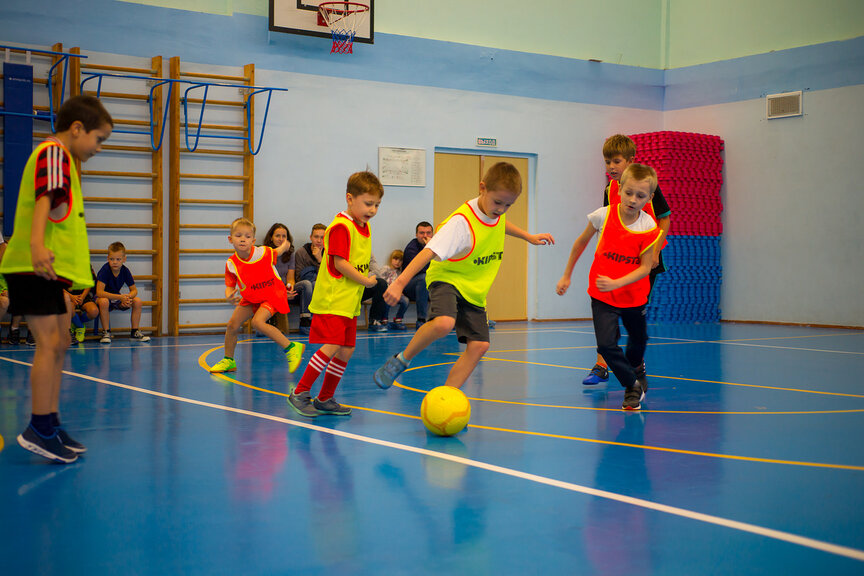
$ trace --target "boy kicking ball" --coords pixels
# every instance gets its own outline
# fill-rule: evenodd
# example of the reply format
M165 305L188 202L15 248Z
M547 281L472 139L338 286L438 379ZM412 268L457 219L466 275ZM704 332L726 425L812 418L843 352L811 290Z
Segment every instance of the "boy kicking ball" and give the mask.
M293 373L300 364L305 346L299 342L292 342L275 326L267 322L277 312L286 314L290 311L287 301L287 290L275 268L276 259L291 246L286 240L276 249L266 246L255 246L255 225L247 218L237 218L231 225L229 241L236 252L226 261L225 276L225 297L236 306L226 328L225 341L225 357L210 368L210 373L236 372L234 356L238 335L244 323L251 318L253 328L278 344L284 352L289 364L289 372Z

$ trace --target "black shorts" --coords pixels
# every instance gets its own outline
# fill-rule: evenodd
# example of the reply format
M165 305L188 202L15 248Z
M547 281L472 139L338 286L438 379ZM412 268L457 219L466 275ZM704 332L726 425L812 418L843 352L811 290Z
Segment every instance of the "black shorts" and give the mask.
M485 308L477 306L464 299L454 285L440 281L434 281L429 286L429 296L430 300L429 315L430 320L442 315L456 319L455 327L458 341L463 344L469 341L490 342L488 322Z
M64 291L68 284L55 280L47 280L33 274L4 274L8 287L10 304L8 312L12 315L34 316L57 315L62 315L67 313Z

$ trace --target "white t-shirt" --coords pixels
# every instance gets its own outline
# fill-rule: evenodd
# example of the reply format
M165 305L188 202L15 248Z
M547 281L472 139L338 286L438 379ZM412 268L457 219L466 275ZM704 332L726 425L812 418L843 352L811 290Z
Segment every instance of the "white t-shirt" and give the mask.
M629 225L625 225L626 228L634 232L644 232L653 229L656 225L654 219L644 211L641 211L636 221ZM587 216L589 221L598 232L602 231L603 225L605 221L609 207L607 206L594 211Z
M474 244L470 227L467 220L460 215L449 219L434 235L425 246L435 254L435 260L442 261L467 253ZM499 217L491 218L485 215L479 208L479 197L467 202L482 222L491 225L497 224Z

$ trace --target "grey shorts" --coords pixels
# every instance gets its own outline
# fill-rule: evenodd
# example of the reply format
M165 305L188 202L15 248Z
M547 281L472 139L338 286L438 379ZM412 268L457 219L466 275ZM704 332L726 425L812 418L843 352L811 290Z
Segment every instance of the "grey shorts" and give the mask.
M428 287L430 300L429 320L442 315L456 319L455 327L458 341L463 344L469 341L489 342L490 338L486 312L485 308L477 306L465 300L454 285L445 282L435 281Z

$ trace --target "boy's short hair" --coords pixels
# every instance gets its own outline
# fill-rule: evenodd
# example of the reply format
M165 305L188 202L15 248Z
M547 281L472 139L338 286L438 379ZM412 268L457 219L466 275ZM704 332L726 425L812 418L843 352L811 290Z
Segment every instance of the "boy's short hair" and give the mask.
M110 244L108 248L108 252L111 253L122 252L125 256L126 252L125 245L121 242L117 241Z
M423 222L418 223L415 228L415 234L418 232L421 227L429 227L434 228L432 224L426 221L421 221Z
M353 173L348 179L346 192L353 197L357 197L365 194L369 194L382 199L384 191L383 187L376 175L368 171Z
M517 194L521 194L522 188L522 178L517 168L511 163L502 161L495 164L487 170L482 180L487 190L494 191L501 191L505 190Z
M55 126L56 132L63 132L68 130L74 122L79 121L87 132L100 128L106 124L114 126L113 119L97 97L87 95L79 95L68 98L62 105L58 111Z
M401 260L404 260L404 254L402 250L397 249L392 251L389 258L387 263L389 264L394 258L397 258Z
M327 227L325 224L321 223L317 223L315 224L314 224L310 233L310 236L313 235L316 230L325 230L326 232Z
M646 165L634 163L628 166L622 174L620 180L620 186L623 187L628 180L632 179L639 182L644 181L648 181L651 194L653 195L657 187L657 175L655 170L651 167Z
M236 229L242 226L251 228L253 235L256 233L256 228L253 222L247 218L241 217L234 220L231 224L230 229L230 233L233 234Z
M604 143L603 148L603 155L605 159L610 159L617 155L620 155L627 160L634 158L636 153L636 146L634 141L628 136L621 134L616 134L606 139Z

